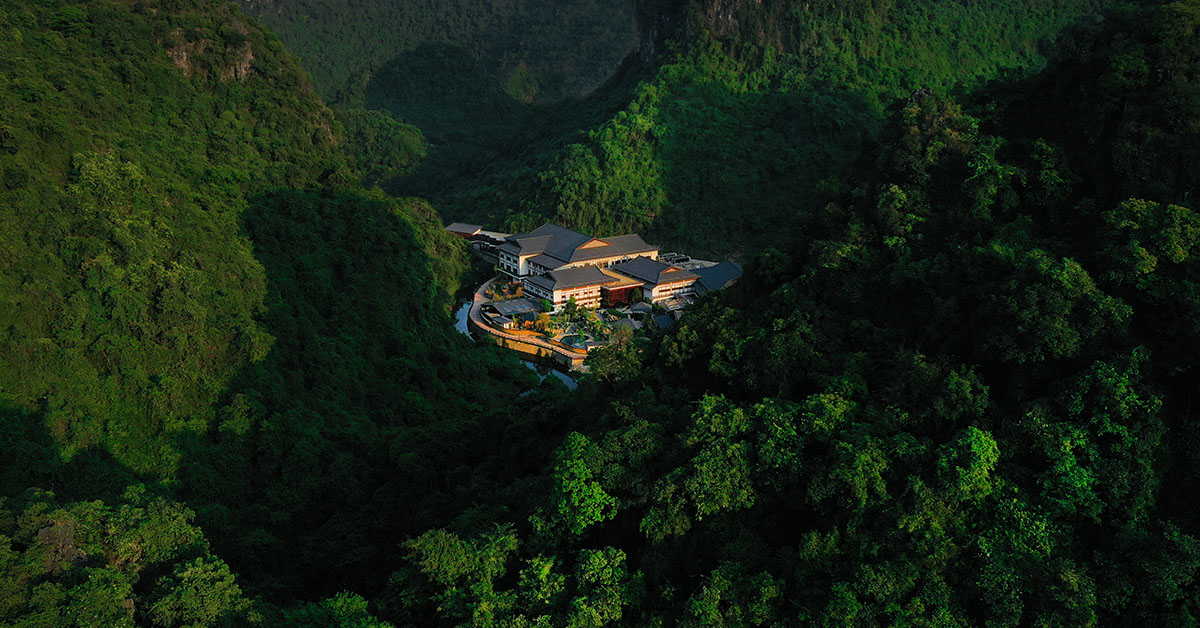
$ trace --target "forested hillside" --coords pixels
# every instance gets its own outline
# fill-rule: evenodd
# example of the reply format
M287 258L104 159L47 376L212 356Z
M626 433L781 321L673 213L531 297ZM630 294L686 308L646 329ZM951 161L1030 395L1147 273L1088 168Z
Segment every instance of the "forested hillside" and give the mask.
M1108 4L1099 2L644 2L634 6L642 37L610 82L587 98L545 103L485 86L487 48L381 67L335 115L281 42L233 5L209 0L0 0L0 593L0 626L326 627L489 626L1191 626L1200 612L1200 520L1190 491L1197 479L1195 407L1200 221L1191 208L1200 174L1200 0ZM463 242L443 233L436 203L362 188L364 181L427 194L458 214L519 227L549 217L601 232L639 228L655 240L744 255L747 273L736 287L704 298L670 331L599 349L575 392L452 330L448 307L471 270ZM438 97L400 79L425 72L471 91L470 109L439 110ZM471 17L486 4L460 5L481 46L505 41L516 22ZM426 122L388 113L398 103L423 103ZM368 13L364 34L394 24ZM308 24L334 34L359 22ZM529 2L538 22L560 18ZM298 4L277 13L303 23Z
M531 150L511 153L485 170L479 185L463 185L461 176L430 190L431 178L420 178L413 189L437 201L447 215L461 213L483 223L504 222L519 230L548 218L595 233L642 231L655 241L715 254L752 253L772 241L781 221L795 212L813 209L813 190L877 138L886 108L918 88L942 93L968 89L1004 72L1036 69L1044 62L1041 49L1065 24L1095 13L1105 2L945 2L864 0L860 2L687 2L660 8L674 27L652 71L625 96L627 104L595 126L563 134ZM431 157L430 170L444 165Z
M375 8L332 5L320 10L293 3L249 3L255 12L306 51L301 55L317 69L346 63L341 44L319 47L314 37L349 42L376 31L387 33L371 41L414 41L411 32L432 32L425 47L382 63L334 100L352 116L387 116L419 129L428 141L395 157L398 164L375 173L368 180L396 193L428 197L444 216L520 231L551 220L597 234L640 231L655 241L705 254L752 254L767 245L791 213L812 209L815 188L877 139L887 108L921 87L940 93L967 90L1005 72L1036 70L1044 61L1043 50L1064 25L1094 15L1108 0L949 2L866 0L854 2L712 2L666 0L632 3L638 26L637 44L621 67L592 52L578 57L589 62L571 66L586 75L604 69L612 78L584 99L547 98L533 103L493 77L491 46L546 47L545 38L578 36L557 24L515 32L481 27L506 15L536 15L539 7L471 4L421 12L422 3L402 3L416 17L391 25L401 3L384 3ZM557 11L593 29L600 42L614 28L581 3L570 3ZM344 76L315 75L325 90L340 89ZM448 21L464 32L441 36ZM464 49L447 44L451 41L472 42ZM354 59L378 59L374 51ZM417 28L431 19L438 28Z
M411 174L430 146L432 154L445 160L490 159L489 148L508 142L506 135L538 126L542 105L583 97L605 84L635 46L635 16L632 3L622 0L506 0L483 2L475 0L238 0L245 9L277 32L313 75L318 88L348 125L358 129L348 137L369 184L389 182Z
M537 379L507 356L476 348L449 326L448 305L467 263L463 246L441 230L440 219L424 201L391 199L362 191L342 149L341 128L310 86L308 77L278 41L228 4L208 1L34 3L4 0L0 10L0 345L0 625L211 625L218 620L269 621L277 608L249 597L273 593L272 602L316 598L339 591L371 555L361 536L381 531L357 521L347 527L334 519L381 497L377 490L395 478L372 470L422 465L430 442L462 430L460 421L486 417L495 402L529 389ZM393 490L412 508L413 531L441 520L433 504L446 499L436 484L416 489L407 482ZM463 464L441 456L431 470ZM357 563L340 550L359 546ZM406 534L389 519L389 533Z
M603 2L596 0L501 0L492 2L413 0L237 0L246 10L278 33L312 73L324 97L340 101L369 81L384 67L440 62L463 63L479 72L485 83L474 88L499 88L517 101L556 100L590 91L604 82L634 44L633 10L629 1ZM440 81L457 78L447 73L415 79L424 82L417 98L433 98Z
M759 255L738 287L706 302L639 358L608 360L577 400L605 411L575 421L542 477L543 502L524 517L430 531L410 542L410 565L396 573L387 616L419 626L436 616L441 625L926 626L1192 626L1200 607L1200 521L1190 492L1196 468L1196 268L1200 221L1191 208L1200 143L1200 2L1188 0L1155 6L1120 6L1104 23L1082 24L1060 37L1045 70L1028 79L1002 79L962 99L916 92L884 122L880 143L822 187L820 210L798 213L781 246Z

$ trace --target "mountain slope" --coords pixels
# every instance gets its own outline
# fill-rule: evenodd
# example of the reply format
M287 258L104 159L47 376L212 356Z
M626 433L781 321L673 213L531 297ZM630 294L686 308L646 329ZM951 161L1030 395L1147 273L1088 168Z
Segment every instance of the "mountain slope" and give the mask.
M352 561L341 550L363 536L383 537L382 527L328 523L382 498L381 487L430 505L411 516L412 533L441 521L470 496L406 489L413 468L463 465L460 458L440 457L430 441L461 432L465 457L475 439L493 434L474 425L503 426L492 405L535 387L537 376L500 351L476 346L452 328L448 308L468 262L463 242L445 233L433 208L419 199L394 199L363 191L345 153L340 126L279 40L225 2L34 2L3 0L0 11L0 334L0 454L7 462L0 477L0 569L4 569L0 623L53 614L66 623L93 607L103 625L211 625L219 620L273 621L281 616L271 602L317 599L385 571L364 542ZM296 617L355 610L361 598L338 598L329 608L298 610ZM308 572L276 558L300 546ZM261 605L249 605L247 596L273 596Z
M312 73L323 95L334 100L345 100L343 92L361 89L383 67L398 60L421 59L428 52L439 50L479 66L485 84L476 87L500 88L517 101L556 100L590 91L603 82L633 45L633 12L627 2L512 0L483 3L466 1L392 0L371 3L358 0L313 1L239 0L245 10L279 33ZM429 77L421 92L436 91L438 81L454 79L450 75Z
M595 232L642 231L665 243L720 253L763 247L792 213L809 209L819 182L853 159L877 135L885 109L920 88L942 93L967 89L1003 72L1035 70L1043 62L1038 46L1070 22L1094 13L1104 2L960 3L892 2L843 3L692 3L654 77L636 90L627 107L581 140L557 150L549 166L540 166L534 199L518 200L497 196L462 200L461 185L443 190L448 199L429 192L452 215L461 208L520 208L506 218L520 228L548 217Z
M0 360L0 389L8 400L43 414L68 455L105 443L123 463L140 472L169 474L174 463L161 448L164 431L204 428L223 386L241 366L268 353L272 340L253 320L262 309L266 278L237 222L251 195L269 189L352 179L335 146L332 116L312 91L303 72L277 42L225 6L140 12L112 3L37 5L7 1L0 8L9 37L4 39L3 134L4 267L0 326L6 335Z
M514 4L494 7L495 15L484 16L482 7L464 8L453 19L440 10L419 13L420 5L384 5L370 10L413 17L388 36L416 42L408 32L424 19L468 29L456 36L432 35L408 54L376 64L370 75L338 97L352 118L386 115L420 129L429 144L397 156L394 166L369 180L396 194L427 197L449 218L521 231L549 219L600 235L639 230L660 243L710 256L759 251L792 213L810 209L819 183L855 158L878 134L886 109L920 88L940 93L968 89L1002 73L1035 71L1044 62L1043 48L1065 25L1094 15L1108 0L1001 2L927 2L923 0L839 2L636 2L637 38L622 66L604 62L610 80L580 100L533 102L512 93L513 77L498 81L484 44L499 45L507 29L482 29L518 13ZM252 5L259 15L307 50L305 61L317 69L347 63L337 47L318 48L314 33L357 41L361 23L384 24L389 18L354 21L366 8L320 9L270 3ZM600 13L581 5L562 8L580 28L610 31ZM347 70L317 74L327 90L347 80ZM539 27L521 36L541 40L566 31ZM531 3L519 14L546 20L546 8ZM381 52L355 58L378 59ZM411 143L397 134L398 146Z
M409 542L410 563L396 574L387 616L401 622L454 624L484 614L496 624L921 626L1190 625L1200 602L1200 520L1188 491L1195 474L1195 290L1200 220L1189 205L1196 112L1200 2L1118 7L1105 21L1066 32L1043 73L996 83L962 101L930 93L916 95L888 117L879 144L823 188L821 210L801 214L779 245L756 258L737 287L705 300L641 357L581 388L580 406L598 410L576 420L540 476L541 503L512 517L432 530Z

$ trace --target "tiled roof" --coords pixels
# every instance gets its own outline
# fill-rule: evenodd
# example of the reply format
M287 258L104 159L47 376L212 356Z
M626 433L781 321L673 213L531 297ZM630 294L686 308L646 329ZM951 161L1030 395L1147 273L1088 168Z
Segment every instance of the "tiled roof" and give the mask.
M508 243L513 244L520 255L534 255L542 253L547 253L559 257L555 252L569 251L592 239L591 237L553 224L547 223L530 232L513 235L508 238Z
M628 318L622 318L612 323L612 326L617 327L626 327L635 331L641 329L643 325L639 322Z
M694 272L700 277L699 282L706 290L713 291L722 289L741 277L742 271L741 267L735 263L730 261L725 261L716 265L698 269Z
M631 276L651 284L658 285L679 281L693 280L698 276L694 273L674 267L643 256L611 266L612 270Z
M537 264L551 270L556 269L563 265L562 261L545 254L539 254L527 260L533 264Z
M533 304L530 300L523 298L518 298L505 301L498 301L491 304L500 314L510 316L527 313L540 312L541 308Z
M665 330L671 328L675 323L675 319L668 314L662 314L653 316L654 323L661 329Z
M643 282L639 280L620 273L614 272L608 269L601 268L601 271L613 279L614 283L608 285L608 289L622 288L643 285Z
M583 267L551 271L545 275L533 277L526 277L526 281L548 290L564 290L594 285L601 285L619 281L619 279L608 274L593 265Z
M656 247L649 245L637 234L628 234L596 240L604 244L600 246L593 246L585 248L577 248L569 253L569 259L563 260L569 263L578 262L610 257L631 256L657 251Z
M482 226L455 222L445 227L445 230L449 232L469 235L473 235L482 230Z
M549 268L553 268L565 264L580 262L609 257L629 256L656 251L658 249L649 245L638 235L630 234L605 238L596 238L559 226L548 223L530 232L510 236L500 249L515 255L546 255L558 260L557 264L538 263Z

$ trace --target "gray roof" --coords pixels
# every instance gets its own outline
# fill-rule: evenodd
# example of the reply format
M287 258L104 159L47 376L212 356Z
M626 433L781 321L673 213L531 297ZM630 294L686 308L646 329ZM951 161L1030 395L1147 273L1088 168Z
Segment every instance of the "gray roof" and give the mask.
M659 315L653 316L653 320L660 329L666 330L675 324L675 319L668 314L663 314Z
M607 274L595 266L582 267L551 271L545 275L525 278L525 280L548 290L563 290L593 285L599 285L619 281L618 279Z
M651 284L659 285L665 283L695 279L697 274L653 260L648 257L637 257L628 261L613 265L612 270L631 276Z
M603 245L584 248L578 248L571 252L571 258L565 261L576 262L608 257L629 256L653 252L658 249L648 244L637 234L627 234L600 239L596 239L597 243L603 243Z
M473 235L482 230L482 226L455 222L445 227L445 230L452 233L458 233L462 234Z
M590 236L548 223L546 223L534 230L529 232L509 236L508 243L513 245L520 255L547 253L552 255L556 252L569 251L592 239Z
M635 303L629 307L631 312L640 313L647 313L653 311L653 307L650 303L640 302L639 303Z
M552 239L548 236L540 236L525 234L519 234L508 237L500 249L520 256L527 255L533 255L541 253L545 250L545 246Z
M566 264L608 257L629 256L658 250L647 244L639 235L630 234L605 238L595 238L579 232L552 224L547 223L534 230L526 233L509 236L506 243L500 249L515 255L545 255L559 261L555 265L539 261L541 265L552 268Z
M740 266L731 261L725 261L713 266L697 269L693 272L699 276L699 282L706 289L712 291L719 290L729 285L739 279L742 274L742 270Z
M642 325L640 322L627 318L622 318L612 323L612 327L626 327L632 330L636 330L641 329Z
M507 316L511 316L528 313L540 312L541 308L528 299L521 298L502 301L490 303L500 314Z
M551 270L556 269L563 265L562 261L548 255L543 254L539 254L527 260L532 263L537 264Z

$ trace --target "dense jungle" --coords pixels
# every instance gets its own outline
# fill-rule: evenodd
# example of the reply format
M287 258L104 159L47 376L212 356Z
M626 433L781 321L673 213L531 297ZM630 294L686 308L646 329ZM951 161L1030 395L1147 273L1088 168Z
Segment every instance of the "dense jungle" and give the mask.
M1199 425L1191 419L1200 379L1200 216L1191 212L1200 179L1200 0L808 0L444 0L0 0L0 627L839 626L1192 626L1200 612ZM701 297L674 327L595 350L575 390L525 367L513 354L455 331L452 310L492 269L442 226L458 220L516 233L548 221L602 236L636 232L660 246L740 261L746 273L734 287Z

